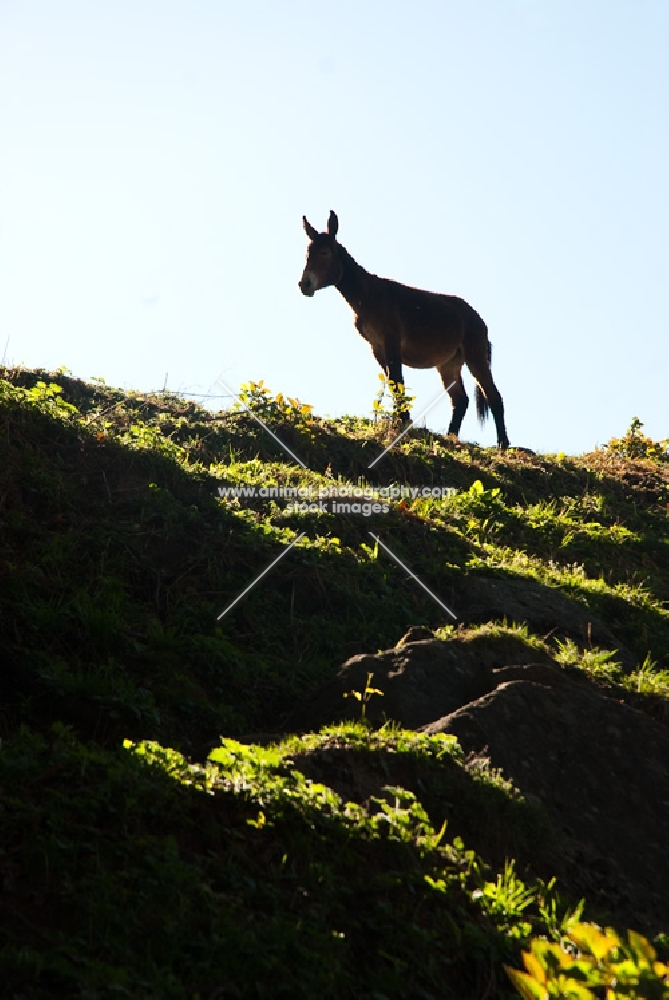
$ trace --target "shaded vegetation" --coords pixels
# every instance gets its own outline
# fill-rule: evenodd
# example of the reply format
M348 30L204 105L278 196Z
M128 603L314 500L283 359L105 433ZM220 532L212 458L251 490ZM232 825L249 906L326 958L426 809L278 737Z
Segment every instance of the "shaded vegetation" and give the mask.
M437 594L452 594L464 577L529 578L569 595L608 625L637 659L636 671L622 671L614 653L560 635L524 636L571 669L583 670L630 702L664 719L669 691L669 467L661 444L619 443L581 458L492 452L415 429L369 473L368 465L390 441L384 421L319 419L301 402L272 396L261 384L247 387L245 401L313 471L301 469L246 409L214 414L180 398L129 393L55 373L4 370L0 385L0 728L0 870L9 904L0 925L7 942L0 952L0 978L16 1000L49 997L466 997L514 995L501 965L519 962L519 948L535 932L556 936L575 909L523 870L523 881L491 843L478 858L453 834L459 810L471 825L477 814L503 818L514 857L526 853L542 819L500 775L472 771L452 740L351 727L286 740L266 749L233 742L245 734L280 733L290 711L351 655L393 646L412 624L453 635L443 612L369 537L370 528ZM298 759L336 750L369 756L380 769L386 753L400 754L426 783L421 799L396 786L371 804L348 803L297 768ZM359 518L321 510L291 510L283 499L220 496L226 486L386 487L389 483L455 487L455 496L390 500L388 513ZM217 617L302 531L305 537L228 614Z

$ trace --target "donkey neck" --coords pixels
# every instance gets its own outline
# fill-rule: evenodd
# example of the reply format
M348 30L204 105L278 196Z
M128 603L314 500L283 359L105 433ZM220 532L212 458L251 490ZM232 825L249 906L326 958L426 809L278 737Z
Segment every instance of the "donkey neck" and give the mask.
M340 244L340 249L342 268L342 276L335 286L357 315L363 311L365 302L369 299L371 291L370 285L378 278L368 272L352 258L350 254Z

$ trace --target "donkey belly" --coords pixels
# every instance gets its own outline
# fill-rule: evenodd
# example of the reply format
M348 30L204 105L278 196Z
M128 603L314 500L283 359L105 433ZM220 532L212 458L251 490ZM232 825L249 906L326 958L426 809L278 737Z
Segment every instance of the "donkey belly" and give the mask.
M412 368L429 368L436 367L449 361L462 345L462 325L459 317L431 316L429 307L423 316L420 309L410 311L410 316L402 315L389 318L356 317L356 326L359 332L370 345L377 360L382 366L391 361L394 345L398 343L402 364Z
M437 367L449 361L462 345L465 325L458 306L447 297L407 289L409 293L398 309L401 323L401 350L403 363L410 367L417 368Z
M436 367L449 361L459 349L462 338L445 335L442 331L415 331L408 334L403 334L401 344L402 363L409 367L418 369Z

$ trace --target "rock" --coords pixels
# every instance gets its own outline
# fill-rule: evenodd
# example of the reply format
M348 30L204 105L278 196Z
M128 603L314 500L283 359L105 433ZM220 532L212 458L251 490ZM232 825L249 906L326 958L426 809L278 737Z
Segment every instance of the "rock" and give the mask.
M669 927L669 851L669 727L645 712L621 702L583 674L559 667L546 652L511 633L482 630L442 640L417 638L412 630L396 648L373 655L356 655L341 667L336 677L293 713L285 726L288 731L312 730L328 723L360 718L360 703L341 694L351 690L364 690L369 672L373 674L371 685L384 691L384 697L373 696L367 706L368 719L376 726L389 719L430 734L442 732L456 735L469 761L481 761L510 779L528 802L541 805L548 817L548 840L537 826L538 845L518 861L531 868L536 863L543 878L555 877L574 903L583 896L588 900L587 919L597 919L598 914L651 935ZM398 783L424 798L425 790L400 755L388 755L379 774L372 760L352 751L345 754L333 747L305 757L299 765L313 780L323 780L358 802L381 792L384 785ZM504 831L485 831L487 841L504 843ZM468 836L476 850L476 823ZM559 594L555 603L564 612Z
M409 627L405 635L397 642L396 647L404 646L404 645L424 639L434 639L434 632L425 626L414 625Z
M340 668L335 678L317 691L315 695L292 712L285 724L286 731L308 731L333 723L361 718L361 705L355 698L343 696L352 690L364 691L368 674L373 674L371 686L383 690L383 696L373 695L366 706L366 716L376 727L389 719L407 728L418 728L478 698L494 687L493 669L510 662L529 662L539 659L551 663L550 657L532 648L520 638L507 633L494 636L483 634L461 639L455 638L446 641L433 638L407 642L403 640L396 648L376 654L355 655Z
M499 577L485 577L474 574L464 577L450 597L462 623L469 625L506 619L510 623L526 623L531 632L541 637L550 635L554 638L570 638L582 648L593 646L609 650L617 650L616 659L627 673L637 668L637 657L620 642L610 628L592 614L585 605L568 597L559 590L528 579L521 580Z
M669 878L669 729L643 712L615 700L585 680L571 680L563 670L543 664L504 667L493 671L494 690L423 728L426 733L448 732L456 735L465 753L484 753L525 796L540 800L570 849L572 868L560 875L588 899L588 903L614 912L622 906L630 921L656 932L669 926L669 906L665 891Z

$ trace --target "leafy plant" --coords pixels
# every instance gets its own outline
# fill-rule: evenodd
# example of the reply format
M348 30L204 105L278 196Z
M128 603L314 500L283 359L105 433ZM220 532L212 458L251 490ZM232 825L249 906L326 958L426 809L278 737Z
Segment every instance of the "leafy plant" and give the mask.
M582 650L570 637L563 640L556 640L557 651L554 659L567 666L576 666L595 676L609 677L613 679L618 679L622 673L619 662L613 660L617 651L602 650L597 647Z
M532 938L530 950L522 952L524 972L505 965L505 969L514 986L524 1000L596 1000L602 996L607 1000L665 1000L669 995L669 967L658 960L655 950L645 937L631 930L627 931L627 941L623 942L611 927L603 931L593 923L577 923L570 927L564 939L559 943L549 941L544 938Z
M531 931L531 923L519 920L524 912L536 899L536 891L527 887L516 874L514 862L507 859L503 872L498 874L495 882L486 882L481 889L475 890L472 898L479 899L483 909L494 919L501 920L505 929L513 928L513 935L525 938Z
M4 399L26 404L39 410L44 413L62 420L69 420L78 415L77 407L67 401L62 397L63 389L58 383L51 382L47 385L43 380L38 380L32 388L24 388L16 387L6 380L0 380L0 400Z
M634 417L625 435L621 439L613 438L604 446L609 453L618 457L634 459L651 459L657 461L669 461L669 439L654 441L642 433L643 424L638 417Z
M373 676L373 672L368 672L365 687L363 691L357 691L353 690L349 692L344 692L343 697L353 697L361 704L361 719L366 722L366 707L372 696L376 695L383 696L384 692L377 688L370 687Z
M408 413L416 397L408 394L404 383L397 383L390 379L383 373L379 373L378 377L382 384L373 402L373 419L375 423L382 419L391 420L401 413Z
M280 392L274 396L262 380L258 382L251 381L242 384L238 395L239 402L235 402L234 409L242 409L246 408L266 420L284 421L291 423L310 423L312 416L313 406L309 404L304 404L298 398L286 397Z

